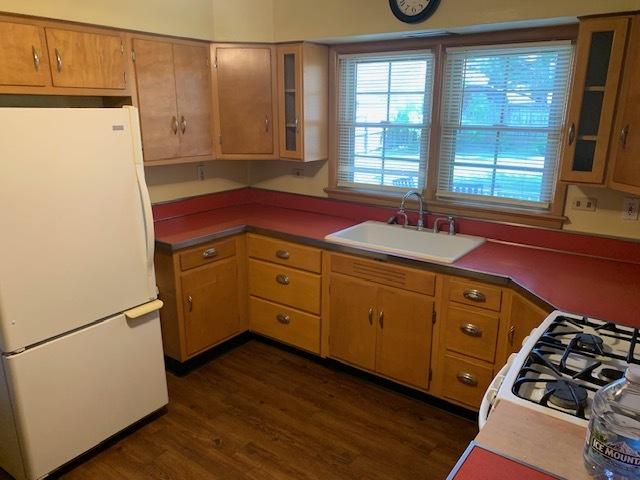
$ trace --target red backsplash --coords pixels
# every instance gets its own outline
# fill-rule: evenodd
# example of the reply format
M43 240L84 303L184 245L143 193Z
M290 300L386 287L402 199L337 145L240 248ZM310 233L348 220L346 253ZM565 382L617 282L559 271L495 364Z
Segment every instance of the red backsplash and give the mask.
M200 196L173 202L157 204L153 206L154 219L157 221L235 205L243 205L252 203L305 211L345 218L359 222L369 220L385 221L394 213L395 209L350 202L254 188L241 189ZM495 240L533 246L537 247L636 263L640 263L640 244L635 242L567 232L563 231L505 224L465 218L458 218L457 223L459 233L481 236ZM428 224L433 223L433 216L429 216Z

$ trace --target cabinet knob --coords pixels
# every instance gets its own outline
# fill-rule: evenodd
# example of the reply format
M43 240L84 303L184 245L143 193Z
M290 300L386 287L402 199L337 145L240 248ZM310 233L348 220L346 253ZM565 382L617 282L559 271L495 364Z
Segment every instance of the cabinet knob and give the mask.
M188 296L187 301L187 302L189 306L189 312L192 312L193 310L193 300L192 296Z
M380 328L383 329L384 327L384 312L382 309L379 313L378 319Z
M178 127L179 127L177 118L176 116L172 116L172 130L175 136L178 132Z
M290 318L288 315L281 313L280 313L276 315L276 318L279 323L284 324L286 325L290 323Z
M276 257L280 258L281 259L286 260L290 258L290 254L288 251L280 249L276 251Z
M467 372L459 372L457 375L457 380L461 383L468 386L475 387L478 385L478 381L475 375L472 374Z
M482 333L482 329L475 325L470 323L465 323L467 324L460 325L460 330L465 334L472 337L481 337L483 332Z
M373 307L371 307L368 311L368 320L370 325L373 325Z
M187 127L187 121L185 117L181 115L180 126L182 134L185 134Z
M276 276L276 280L279 284L284 285L289 285L290 281L288 276L284 274L279 274Z
M208 248L210 249L206 249L202 254L202 257L205 258L211 258L217 256L218 252L217 251L215 248Z
M508 338L509 344L513 346L515 335L515 330L516 330L515 326L511 325L508 331Z
M269 133L270 121L268 116L265 116L265 132L268 133Z
M481 303L486 301L486 297L483 293L476 289L468 289L463 292L463 293L464 298L476 302Z

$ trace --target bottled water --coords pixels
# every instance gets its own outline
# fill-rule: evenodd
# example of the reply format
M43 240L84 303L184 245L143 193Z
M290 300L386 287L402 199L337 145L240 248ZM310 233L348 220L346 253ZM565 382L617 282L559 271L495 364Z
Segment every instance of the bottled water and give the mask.
M626 370L625 377L602 388L595 395L592 406L591 418L588 428L584 456L584 462L591 476L598 480L640 480L640 365L632 365Z

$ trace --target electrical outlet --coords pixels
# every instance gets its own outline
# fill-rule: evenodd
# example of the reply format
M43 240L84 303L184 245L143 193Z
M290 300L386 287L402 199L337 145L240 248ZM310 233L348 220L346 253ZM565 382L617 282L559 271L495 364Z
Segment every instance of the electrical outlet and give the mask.
M595 198L583 197L573 198L572 207L574 210L591 211L595 211L597 206L597 201Z
M623 206L622 218L626 220L638 220L639 216L640 203L640 199L636 198L625 198Z
M291 170L291 174L296 177L303 177L304 175L304 169L301 167L293 167Z
M199 181L201 181L205 180L205 169L204 165L198 165L197 170L197 177Z

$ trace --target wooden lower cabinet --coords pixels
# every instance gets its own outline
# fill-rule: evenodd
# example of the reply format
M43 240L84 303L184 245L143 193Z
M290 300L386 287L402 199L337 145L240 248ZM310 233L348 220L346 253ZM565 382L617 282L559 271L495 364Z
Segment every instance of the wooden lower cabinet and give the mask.
M191 356L227 338L240 331L241 327L239 308L237 259L231 258L210 264L212 265L197 269L182 275L181 279L182 287L182 304L185 322L184 331L187 355Z
M377 315L376 307L377 299L377 288L368 282L336 274L331 274L329 296L330 310L329 343L331 356L357 366L373 371L376 363L376 337L377 331L374 319Z
M243 235L229 238L174 252L157 251L155 256L156 276L161 299L166 303L160 313L161 319L163 343L165 355L178 361L183 362L231 337L247 330L246 301L247 297L246 278L245 239Z
M329 300L329 355L334 358L402 382L425 390L428 388L431 346L432 319L436 301L431 297L376 284L372 282L348 277L341 274L332 273L330 277Z

